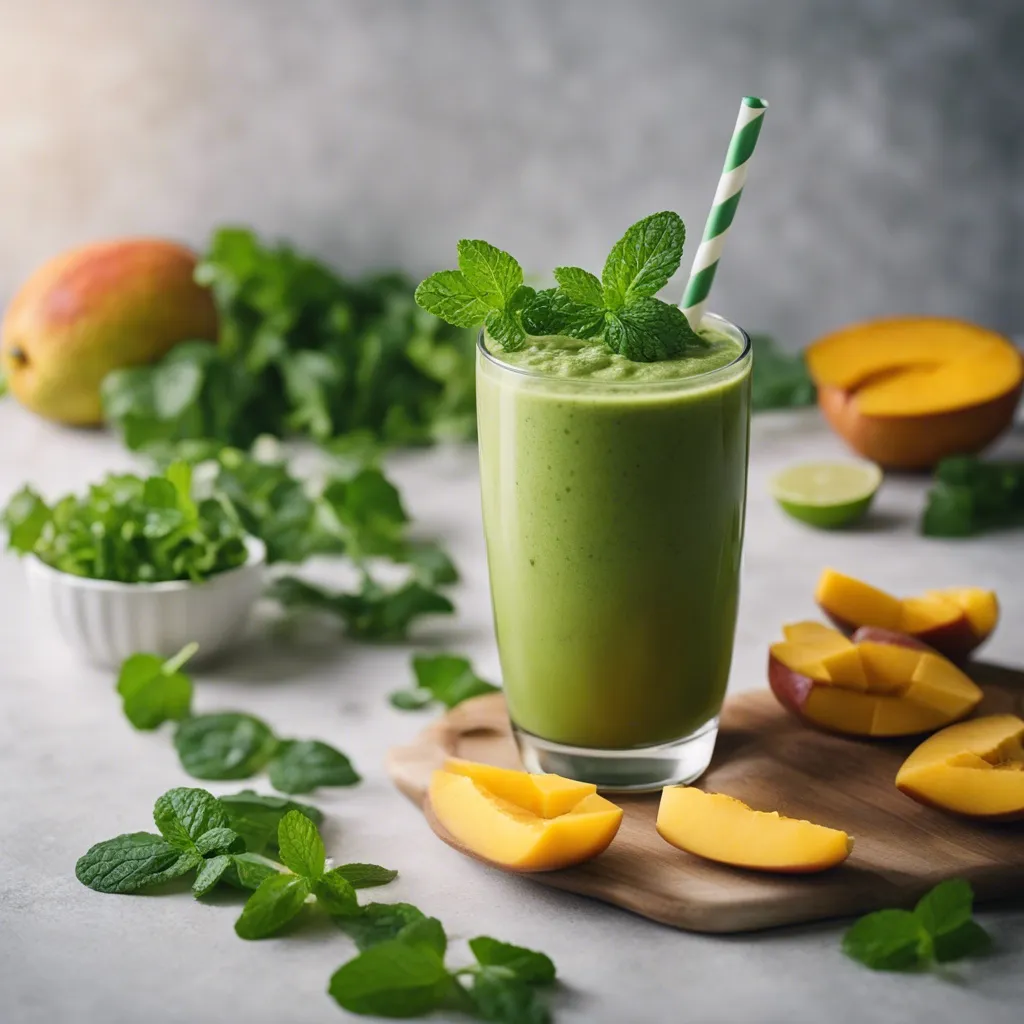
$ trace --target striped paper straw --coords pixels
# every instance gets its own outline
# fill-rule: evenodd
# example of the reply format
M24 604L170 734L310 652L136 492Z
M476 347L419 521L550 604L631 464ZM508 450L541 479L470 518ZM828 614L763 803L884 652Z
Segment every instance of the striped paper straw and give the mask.
M697 331L703 318L726 236L733 221L746 179L749 162L759 136L767 102L761 98L747 96L742 99L738 116L701 244L696 255L681 305L693 329Z

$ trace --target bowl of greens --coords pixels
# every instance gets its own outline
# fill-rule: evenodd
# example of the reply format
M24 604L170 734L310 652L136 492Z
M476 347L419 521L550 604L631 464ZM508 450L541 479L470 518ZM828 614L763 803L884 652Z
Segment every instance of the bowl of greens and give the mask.
M7 532L8 548L26 557L27 582L37 611L48 619L71 648L95 663L114 667L139 650L170 657L187 643L199 644L199 657L209 657L237 641L263 588L266 551L263 542L247 534L230 503L215 498L194 499L190 466L176 462L160 475L145 477L129 474L109 475L80 495L70 494L50 504L28 486L14 495L0 517Z

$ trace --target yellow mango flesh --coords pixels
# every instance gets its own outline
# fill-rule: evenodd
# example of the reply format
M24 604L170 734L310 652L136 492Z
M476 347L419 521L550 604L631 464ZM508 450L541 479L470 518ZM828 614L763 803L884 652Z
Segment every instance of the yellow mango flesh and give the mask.
M723 794L712 794L690 787L668 787L663 790L657 821L658 832L666 841L682 850L713 861L752 870L786 873L800 873L821 871L839 864L849 855L853 842L844 832L770 812L755 811L741 801Z
M438 820L459 843L481 859L518 871L548 871L568 867L590 859L605 850L615 836L622 819L622 809L595 793L585 796L569 811L556 817L545 818L492 793L466 774L437 770L432 777L429 793L431 807Z
M873 626L894 630L900 630L902 615L902 602L886 592L827 567L820 577L815 596L817 603L831 616L852 627Z
M1024 817L1024 720L1014 715L999 715L980 718L950 726L930 737L914 750L901 767L896 778L896 785L903 792L920 802L968 816L997 819Z
M924 597L936 597L951 601L962 609L973 632L980 637L987 637L996 627L999 616L999 607L997 598L994 592L980 588L954 588L949 590L927 592Z
M1021 383L1024 365L1015 349L1004 337L981 327L953 320L925 318L902 318L855 325L829 335L810 346L806 354L809 371L817 384L854 392L857 407L864 415L882 417L921 416L949 412L995 400L1011 392Z
M982 692L960 669L939 654L926 650L867 640L854 644L835 631L834 652L823 654L829 648L824 635L813 636L810 645L788 640L771 646L772 657L795 675L771 681L776 692L789 686L789 696L780 697L790 708L824 728L845 734L884 737L906 735L938 729L968 714L981 700Z
M466 776L475 780L484 789L542 818L553 818L570 812L586 797L597 792L595 785L548 774L535 774L503 768L457 758L447 758L444 767L445 771Z

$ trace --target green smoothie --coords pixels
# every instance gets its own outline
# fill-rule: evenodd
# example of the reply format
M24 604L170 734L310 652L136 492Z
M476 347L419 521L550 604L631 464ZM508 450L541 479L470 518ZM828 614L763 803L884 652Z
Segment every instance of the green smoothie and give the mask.
M612 352L602 341L530 337L525 348L509 353L488 340L478 356L478 409L483 508L495 622L507 701L515 726L547 741L582 748L627 750L667 743L693 734L719 714L729 673L737 608L748 444L750 360L741 332L718 318L708 317L717 329L704 333L707 348L684 358L637 363Z

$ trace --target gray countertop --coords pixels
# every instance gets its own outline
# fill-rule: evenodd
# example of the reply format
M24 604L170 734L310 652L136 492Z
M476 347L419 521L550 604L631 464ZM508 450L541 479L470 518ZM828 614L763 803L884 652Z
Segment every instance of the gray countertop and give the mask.
M996 953L940 976L875 975L841 956L839 923L730 938L679 933L613 908L487 869L443 846L389 782L382 763L387 746L410 739L431 716L392 710L385 695L408 681L409 647L358 646L312 626L289 634L263 627L230 661L197 675L197 709L242 708L264 717L285 735L321 737L349 752L366 780L354 790L320 790L328 852L345 860L378 862L400 869L400 880L375 895L386 901L410 900L444 921L460 958L463 940L482 933L544 950L554 958L564 985L553 1000L558 1022L857 1022L1018 1021L1024 984L1024 906L986 906L981 919L996 937ZM74 862L94 841L150 826L152 801L173 785L188 785L166 734L135 733L120 714L110 673L81 665L32 617L19 563L4 555L0 569L0 1018L6 1024L150 1024L238 1020L258 1024L335 1022L345 1016L324 993L331 971L353 954L350 942L328 925L306 927L285 938L247 944L233 934L237 900L227 896L197 903L186 893L133 897L96 894L74 880ZM764 686L765 649L783 622L815 615L812 592L819 569L830 564L901 592L961 583L995 588L1003 604L1003 625L985 652L988 660L1024 666L1024 532L958 542L927 541L914 535L925 480L886 480L870 521L858 531L828 535L786 520L767 496L766 479L776 467L800 459L844 454L813 411L764 414L755 420L742 603L731 689ZM456 618L424 625L414 647L450 648L470 653L482 674L497 679L478 506L475 452L463 448L400 456L392 463L420 532L445 538L463 570ZM0 406L0 498L28 479L51 494L80 486L109 469L129 465L131 459L110 436L51 428L7 401ZM1024 442L1019 433L1003 447L1020 455ZM214 792L233 792L239 785L212 784ZM315 568L331 580L331 566Z

